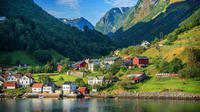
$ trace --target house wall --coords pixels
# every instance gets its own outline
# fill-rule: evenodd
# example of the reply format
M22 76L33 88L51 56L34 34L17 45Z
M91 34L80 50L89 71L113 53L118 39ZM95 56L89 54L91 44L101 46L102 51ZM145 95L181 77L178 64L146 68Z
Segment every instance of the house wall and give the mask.
M88 80L88 85L92 86L93 85L97 84L102 85L103 81L103 80L94 79L92 80Z
M64 94L69 94L71 92L76 90L76 86L74 82L74 85L73 83L70 85L63 85L62 88Z
M49 93L54 93L55 89L50 86L46 86L48 87L43 87L43 90L41 91Z
M15 87L13 86L8 86L10 87L6 87L6 89L15 89Z
M140 59L140 61L138 58L134 58L133 60L133 64L148 64L149 62L149 60L147 59L142 59L144 60Z
M33 79L28 77L27 77L23 76L25 77L20 78L19 83L20 81L19 85L22 87L26 87L29 86L33 83Z
M41 93L42 92L42 88L32 88L32 92L35 93Z
M13 76L12 76L7 79L8 83L10 81L14 81L18 82L19 80L19 79Z

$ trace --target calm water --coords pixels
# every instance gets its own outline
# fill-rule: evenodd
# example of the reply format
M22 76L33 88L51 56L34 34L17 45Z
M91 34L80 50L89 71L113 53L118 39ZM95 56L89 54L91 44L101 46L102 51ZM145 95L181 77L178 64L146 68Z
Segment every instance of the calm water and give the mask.
M65 99L61 100L53 99L28 99L24 100L20 99L15 100L9 99L0 99L0 112L200 112L200 102L191 101L177 100L154 100L134 99L121 99L117 100L111 99L87 99L89 100L81 99L77 100L73 99Z

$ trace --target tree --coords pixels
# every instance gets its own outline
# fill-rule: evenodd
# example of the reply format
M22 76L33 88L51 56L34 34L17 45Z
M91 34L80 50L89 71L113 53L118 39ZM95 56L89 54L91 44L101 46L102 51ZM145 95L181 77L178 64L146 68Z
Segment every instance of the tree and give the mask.
M78 87L82 87L86 86L86 85L83 79L81 78L77 78L75 81L76 85L80 86Z
M48 76L44 76L40 75L38 79L38 81L42 83L47 82L51 82L53 80Z
M115 63L111 65L109 69L109 73L113 75L117 73L120 69L120 66L119 66Z
M174 58L171 62L170 60L169 67L169 73L176 73L183 68L183 65L181 60L177 58Z
M38 66L35 66L34 69L35 73L41 73L42 71L42 67Z
M71 62L69 58L64 59L66 60L61 60L59 64L62 65L62 68L60 72L62 72L60 73L66 72L71 69Z
M100 69L100 64L99 66L98 64L94 66L94 71L99 71Z
M44 67L44 69L46 73L50 73L54 72L54 66L52 66L51 62L47 62L47 63Z
M48 51L44 50L38 50L33 53L33 54L36 59L40 62L43 63L47 63L45 62L51 61L52 57L50 53Z
M34 73L34 68L32 66L28 66L26 72L29 73Z
M64 81L64 79L61 75L59 79L60 81Z

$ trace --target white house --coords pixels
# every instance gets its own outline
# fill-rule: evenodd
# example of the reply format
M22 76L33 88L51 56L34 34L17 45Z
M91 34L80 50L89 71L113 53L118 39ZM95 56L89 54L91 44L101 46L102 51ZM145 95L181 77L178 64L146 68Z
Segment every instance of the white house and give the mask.
M14 81L19 82L19 80L21 76L20 74L15 74L13 75L12 75L7 78L7 82Z
M45 92L50 93L54 93L55 91L55 84L52 82L47 82L43 84L43 88L42 91Z
M142 41L141 46L146 47L151 44L147 41Z
M91 86L96 85L94 84L102 85L105 81L105 80L104 76L96 76L92 77L88 77L88 85Z
M69 94L74 91L76 91L76 84L73 82L65 81L67 82L64 82L62 86L63 94Z
M88 62L88 70L92 71L93 72L96 65L100 65L100 64L99 60L96 60L92 62Z
M32 92L35 93L41 93L43 88L43 83L34 83L32 87Z
M24 76L20 78L19 82L19 86L24 87L31 86L33 83L33 78L26 75L24 75Z

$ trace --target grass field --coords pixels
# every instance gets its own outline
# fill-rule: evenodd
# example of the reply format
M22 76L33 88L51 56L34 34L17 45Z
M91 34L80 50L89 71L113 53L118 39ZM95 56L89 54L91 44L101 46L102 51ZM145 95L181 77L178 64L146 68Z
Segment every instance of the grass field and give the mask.
M73 81L73 82L78 78L80 77L73 76L69 76L64 74L54 73L40 73L38 74L33 74L33 77L36 82L38 82L39 75L48 75L55 74L55 76L50 76L50 77L57 86L61 86L65 81ZM87 83L87 77L86 77L82 79L85 81L83 82ZM60 80L60 77L63 77L64 80Z

